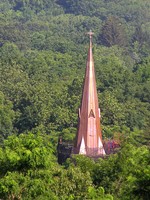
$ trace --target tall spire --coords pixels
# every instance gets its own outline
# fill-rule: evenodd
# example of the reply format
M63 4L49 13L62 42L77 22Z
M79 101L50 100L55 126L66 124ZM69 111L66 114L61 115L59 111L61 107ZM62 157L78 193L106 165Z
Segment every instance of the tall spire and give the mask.
M90 37L90 41L87 59L85 77L82 98L81 107L79 110L79 118L78 131L76 139L75 150L76 148L76 153L81 154L82 154L93 157L101 155L105 155L105 151L103 147L102 140L102 136L100 126L100 110L98 104L98 98L97 93L95 76L94 63L92 49L92 37L94 33L91 31L87 33Z

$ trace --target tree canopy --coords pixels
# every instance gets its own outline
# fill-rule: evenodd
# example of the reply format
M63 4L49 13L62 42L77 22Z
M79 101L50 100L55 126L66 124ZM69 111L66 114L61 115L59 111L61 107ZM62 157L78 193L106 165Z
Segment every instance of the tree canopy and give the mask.
M150 7L149 0L98 0L60 0L1 0L0 5L0 199L22 199L61 199L71 200L75 199L126 200L130 199L149 200L149 162L150 108ZM57 165L57 154L56 149L58 138L61 134L65 141L73 142L77 130L78 118L78 109L80 105L89 39L85 34L91 29L94 33L93 40L93 48L99 104L101 109L101 121L103 138L109 140L120 134L121 151L107 159L94 161L82 156L74 156L62 166Z

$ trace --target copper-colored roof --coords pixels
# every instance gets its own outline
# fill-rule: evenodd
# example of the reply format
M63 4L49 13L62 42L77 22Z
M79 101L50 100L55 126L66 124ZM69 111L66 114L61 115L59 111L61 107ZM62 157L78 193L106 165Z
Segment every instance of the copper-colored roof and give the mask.
M101 154L105 154L105 152L102 143L102 135L100 127L100 110L98 104L98 99L96 85L95 72L94 67L94 63L92 49L92 37L93 33L91 31L87 34L90 36L90 42L86 66L86 70L84 84L83 90L81 107L79 110L79 120L77 138L75 148L77 149L77 153L82 154L89 155L89 153L92 157L92 154L96 155Z

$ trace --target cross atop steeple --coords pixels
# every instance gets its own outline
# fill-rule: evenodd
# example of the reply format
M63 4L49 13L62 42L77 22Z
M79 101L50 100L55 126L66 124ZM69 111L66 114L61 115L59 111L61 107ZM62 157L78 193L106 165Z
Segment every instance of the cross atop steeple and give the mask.
M91 31L87 32L87 35L91 36L90 37L90 45L92 48L92 37L94 34L95 33L90 30Z
M95 33L90 30L88 33L87 31L87 35L91 36L90 37L91 39L93 34L94 36L94 34Z

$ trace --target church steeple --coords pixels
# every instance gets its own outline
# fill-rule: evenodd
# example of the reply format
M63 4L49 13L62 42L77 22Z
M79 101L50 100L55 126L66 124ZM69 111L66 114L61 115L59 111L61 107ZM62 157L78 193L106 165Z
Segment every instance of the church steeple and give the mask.
M87 59L86 68L85 78L84 82L82 98L81 107L79 110L79 119L78 130L75 147L76 151L76 153L81 154L87 155L92 157L101 155L105 155L105 151L103 147L102 140L102 136L100 126L100 110L98 104L98 99L96 85L95 72L94 67L94 63L92 49L92 37L94 33L91 31L87 33L90 37L90 41Z

